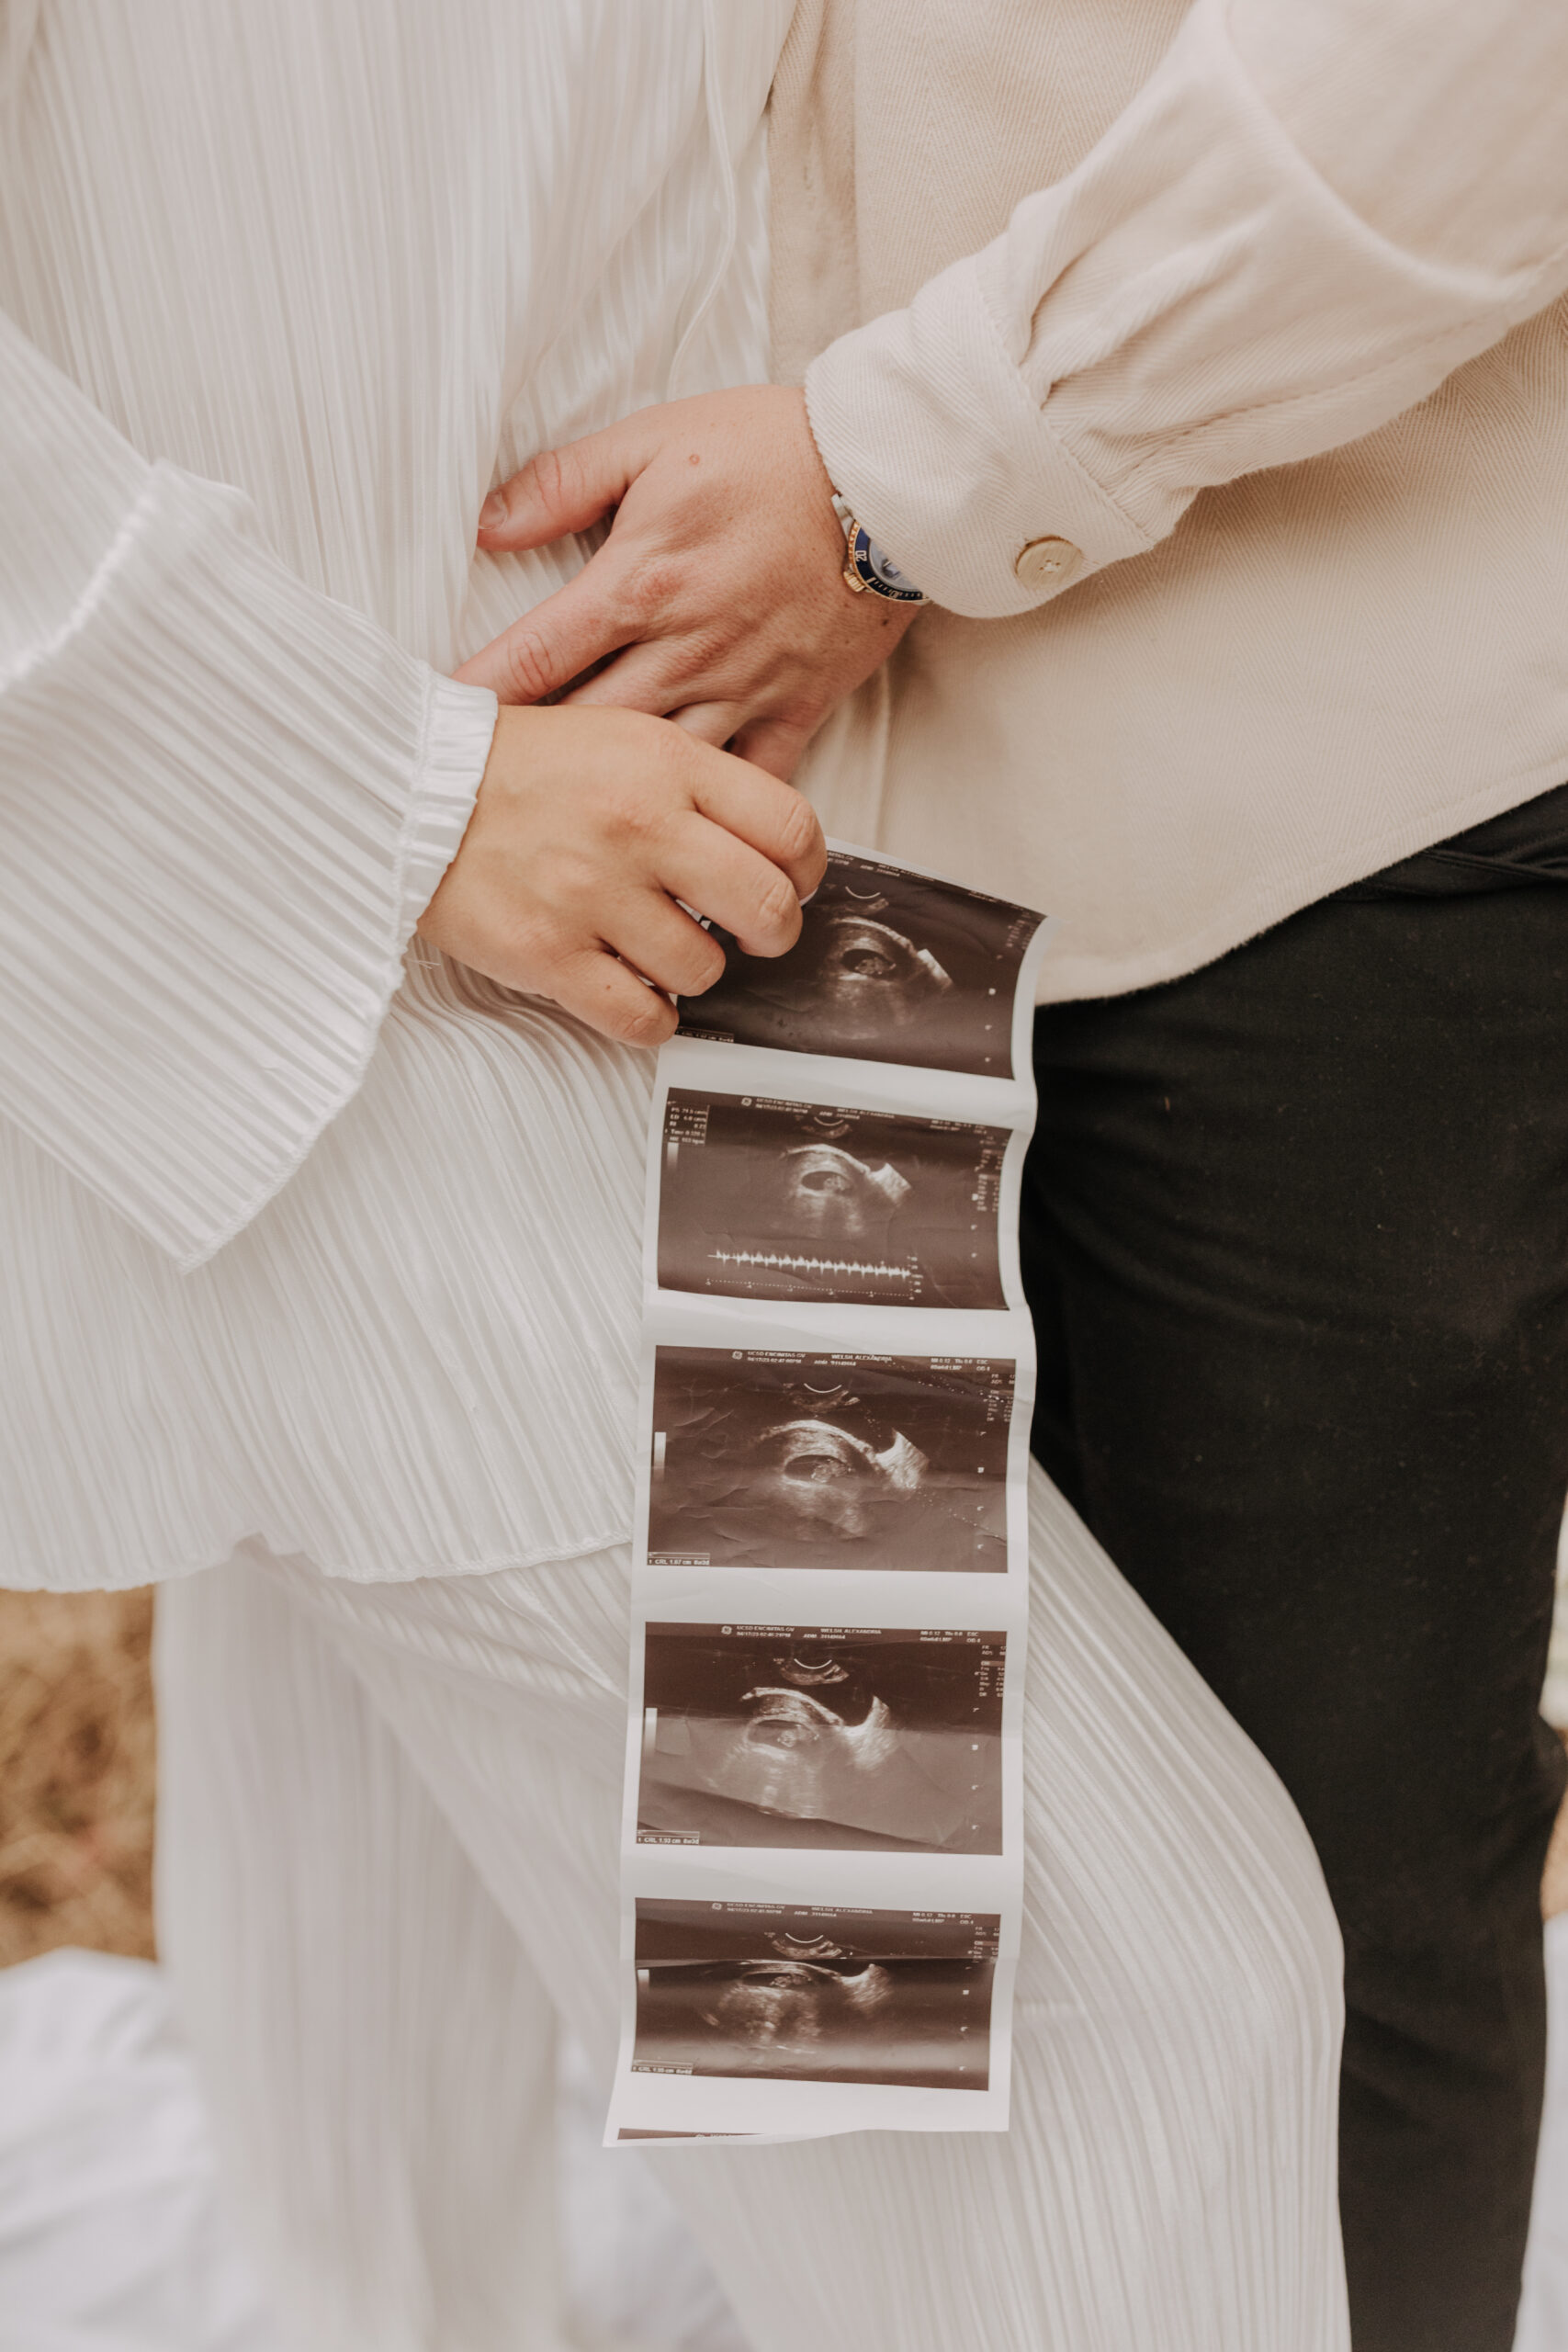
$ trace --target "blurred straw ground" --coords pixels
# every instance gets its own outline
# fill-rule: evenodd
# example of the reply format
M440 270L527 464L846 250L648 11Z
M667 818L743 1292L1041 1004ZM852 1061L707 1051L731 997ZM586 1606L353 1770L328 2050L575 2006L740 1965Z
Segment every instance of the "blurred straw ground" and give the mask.
M52 1596L0 1592L0 1965L19 1962L59 1945L74 1944L140 1956L153 1952L151 1893L155 1740L149 1665L152 1605L149 1592ZM1568 1910L1568 1811L1564 1808L1549 1865L1543 1903L1549 1911ZM1568 1698L1568 1619L1562 1625L1564 1696Z
M150 1671L151 1593L60 1595L0 1592L0 1965L19 1962L56 1946L73 1944L138 1956L152 1955L151 1890L155 1744Z

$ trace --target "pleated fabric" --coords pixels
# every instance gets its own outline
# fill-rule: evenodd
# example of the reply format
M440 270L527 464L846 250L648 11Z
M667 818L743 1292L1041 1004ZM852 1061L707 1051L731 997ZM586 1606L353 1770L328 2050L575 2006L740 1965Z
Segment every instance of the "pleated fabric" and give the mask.
M634 1236L649 1072L542 1005L490 991L407 944L466 824L493 728L494 699L443 674L579 567L583 547L479 559L473 533L485 490L533 454L659 399L767 374L764 105L790 0L287 0L260 10L235 0L3 0L0 37L0 1580L62 1587L126 1584L200 1568L253 1534L351 1577L443 1574L591 1550L626 1534Z
M554 2352L564 2341L548 2234L547 2061L555 2012L570 2021L607 2087L617 2021L615 1871L628 1594L626 1549L483 1577L357 1586L255 1548L161 1595L157 1657L164 1754L159 1930L203 2074L236 2206L304 2352ZM864 2135L773 2148L698 2148L649 2157L698 2235L757 2352L1347 2352L1335 2167L1340 2010L1338 1936L1310 1841L1278 1781L1039 1472L1032 1487L1032 1626L1026 1702L1026 1929L1015 2026L1012 2128L1008 2135Z

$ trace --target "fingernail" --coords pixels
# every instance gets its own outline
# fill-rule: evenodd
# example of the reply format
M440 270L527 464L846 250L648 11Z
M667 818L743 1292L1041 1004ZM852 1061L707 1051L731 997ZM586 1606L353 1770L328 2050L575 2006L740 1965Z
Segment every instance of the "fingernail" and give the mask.
M500 490L494 490L487 496L482 505L479 519L479 528L483 531L495 530L505 522L507 514L506 503Z

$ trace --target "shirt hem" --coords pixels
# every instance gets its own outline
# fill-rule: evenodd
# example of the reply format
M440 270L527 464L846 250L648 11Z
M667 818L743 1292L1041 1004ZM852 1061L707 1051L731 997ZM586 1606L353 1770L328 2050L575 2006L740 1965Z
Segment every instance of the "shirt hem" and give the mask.
M1189 977L1349 884L1367 879L1386 865L1438 845L1451 835L1517 807L1568 780L1568 749L1528 772L1444 806L1417 811L1381 834L1351 845L1307 871L1252 883L1227 901L1200 929L1143 955L1047 953L1042 962L1037 1004L1114 998Z

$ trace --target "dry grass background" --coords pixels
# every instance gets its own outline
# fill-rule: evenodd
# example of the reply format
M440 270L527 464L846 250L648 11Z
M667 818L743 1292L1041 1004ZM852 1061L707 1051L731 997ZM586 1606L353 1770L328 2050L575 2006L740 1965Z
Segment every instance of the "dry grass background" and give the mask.
M146 1957L153 1952L151 1898L155 1736L149 1665L152 1595L139 1592L57 1596L0 1592L0 1966L66 1943ZM1548 1912L1568 1910L1568 1810L1565 1806L1553 1843L1542 1903Z
M58 1946L72 1944L140 1956L152 1955L151 1894L155 1741L149 1661L152 1611L150 1592L61 1596L0 1592L0 1966Z

